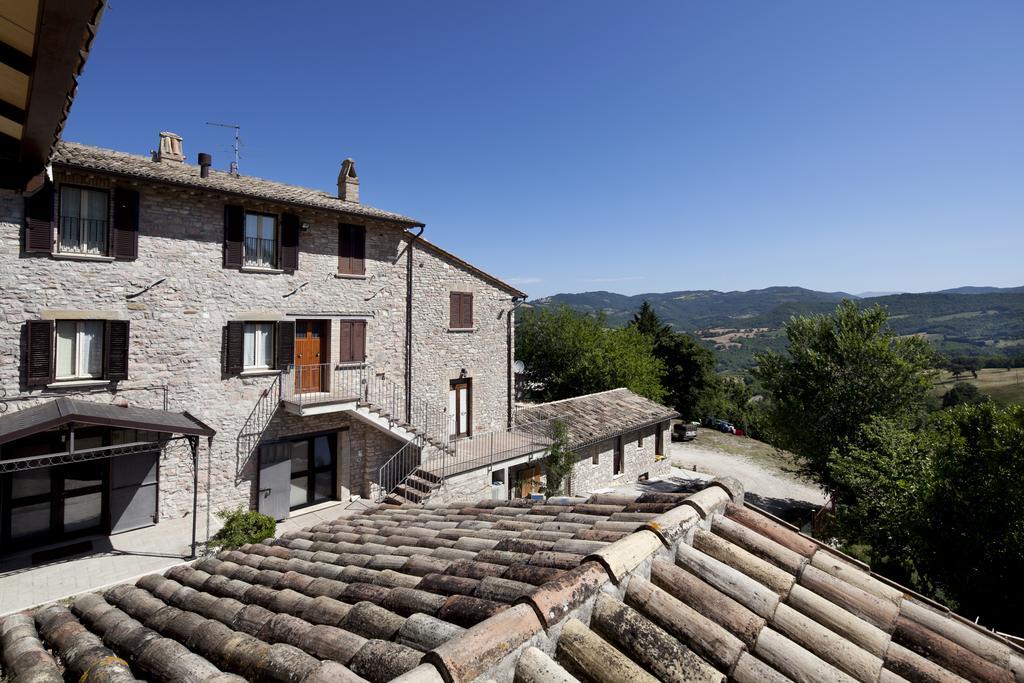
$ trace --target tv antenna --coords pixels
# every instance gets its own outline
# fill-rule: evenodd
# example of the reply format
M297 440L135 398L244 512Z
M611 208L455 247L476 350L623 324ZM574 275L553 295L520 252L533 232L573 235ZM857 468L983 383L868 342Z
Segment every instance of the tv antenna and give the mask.
M235 124L231 124L211 122L206 122L207 125L234 129L234 133L233 150L234 158L231 163L230 170L231 175L239 175L240 145L240 125Z

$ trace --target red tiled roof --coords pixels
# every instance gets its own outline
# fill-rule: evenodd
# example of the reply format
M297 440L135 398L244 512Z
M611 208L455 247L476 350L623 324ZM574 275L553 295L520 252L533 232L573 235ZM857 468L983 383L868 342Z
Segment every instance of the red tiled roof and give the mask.
M695 494L649 492L639 496L596 495L586 499L383 507L241 548L75 600L70 611L57 605L38 610L34 620L16 616L0 624L4 663L12 677L57 667L42 645L50 646L74 678L116 663L119 675L153 680L204 680L381 681L558 680L781 681L1024 681L1024 654L1009 642L872 574L866 567L743 503L739 483L724 479Z

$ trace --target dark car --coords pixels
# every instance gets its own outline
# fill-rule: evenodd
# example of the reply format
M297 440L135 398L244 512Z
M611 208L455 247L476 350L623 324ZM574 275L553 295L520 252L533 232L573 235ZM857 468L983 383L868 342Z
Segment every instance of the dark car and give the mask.
M697 435L697 429L693 425L678 423L673 426L672 437L672 441L689 441L695 439Z

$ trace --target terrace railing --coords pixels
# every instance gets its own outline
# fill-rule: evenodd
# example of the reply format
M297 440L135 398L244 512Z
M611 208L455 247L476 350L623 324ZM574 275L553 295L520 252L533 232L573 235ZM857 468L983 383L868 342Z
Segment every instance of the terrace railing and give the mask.
M409 476L420 466L424 441L421 437L407 443L398 451L379 469L377 482L379 487L376 493L376 500L380 501L408 480Z
M545 419L523 424L514 424L511 428L488 431L457 439L450 442L447 449L430 453L423 465L424 469L444 479L453 475L463 472L546 450L553 443L552 432L554 419Z

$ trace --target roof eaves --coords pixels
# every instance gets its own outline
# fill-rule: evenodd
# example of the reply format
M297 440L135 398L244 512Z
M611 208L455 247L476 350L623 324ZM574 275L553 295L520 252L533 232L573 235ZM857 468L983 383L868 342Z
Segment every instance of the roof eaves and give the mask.
M483 279L488 281L518 298L526 298L527 294L515 287L471 264L452 253L420 236L415 240L435 252L455 262Z

